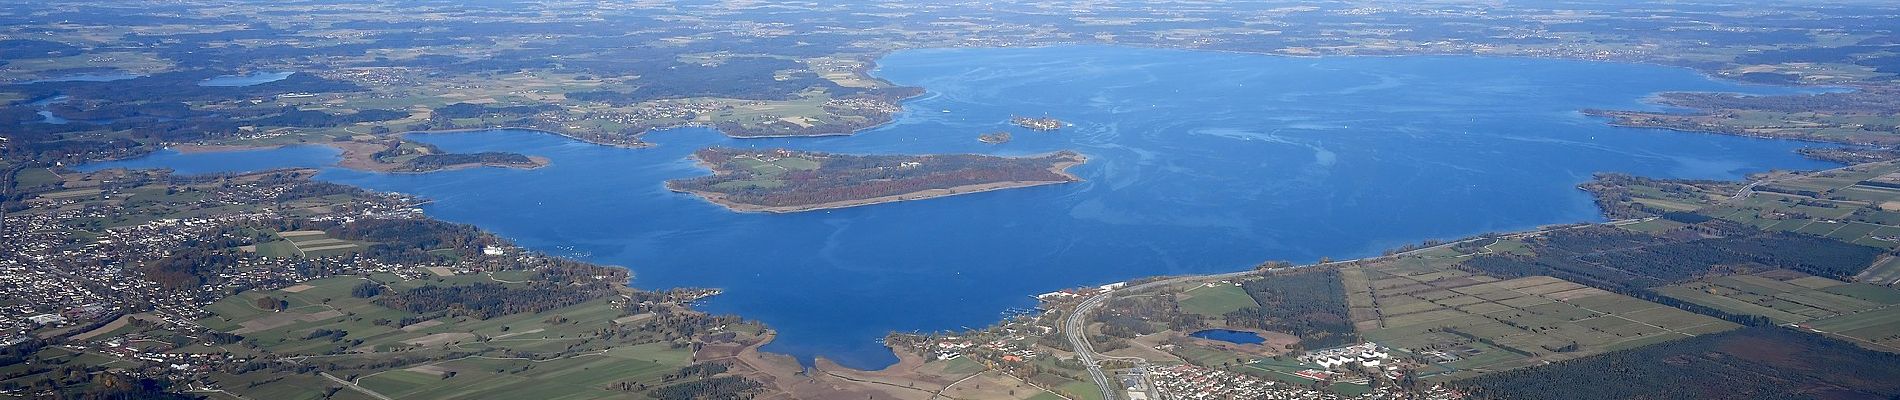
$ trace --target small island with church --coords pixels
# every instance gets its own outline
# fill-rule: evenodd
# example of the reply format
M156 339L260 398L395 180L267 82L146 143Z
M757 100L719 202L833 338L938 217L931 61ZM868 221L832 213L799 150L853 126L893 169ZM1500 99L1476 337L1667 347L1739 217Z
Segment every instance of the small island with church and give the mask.
M696 152L693 157L714 174L707 176L669 181L665 185L672 191L692 194L734 211L784 213L841 208L1081 181L1067 169L1087 162L1087 157L1075 152L1063 151L1033 156L1007 157L972 154L915 155L854 155L780 149L709 148Z

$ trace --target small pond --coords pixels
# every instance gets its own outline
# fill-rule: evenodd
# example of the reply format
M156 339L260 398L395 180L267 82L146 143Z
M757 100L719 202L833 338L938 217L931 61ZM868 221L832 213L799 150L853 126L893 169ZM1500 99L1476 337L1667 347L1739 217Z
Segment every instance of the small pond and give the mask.
M1228 342L1238 344L1256 344L1263 343L1264 339L1256 333L1248 331L1244 331L1223 329L1208 329L1191 333L1190 337Z

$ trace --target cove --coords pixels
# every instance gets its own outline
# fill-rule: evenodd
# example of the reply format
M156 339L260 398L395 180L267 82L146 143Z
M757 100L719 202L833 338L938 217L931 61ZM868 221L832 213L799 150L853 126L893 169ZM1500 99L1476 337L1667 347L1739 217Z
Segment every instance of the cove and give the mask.
M1034 306L1031 294L1155 275L1233 271L1267 260L1365 257L1402 244L1559 223L1602 220L1588 195L1575 188L1597 172L1622 172L1654 177L1730 179L1769 169L1819 169L1831 166L1792 153L1804 143L1608 126L1577 111L1585 108L1656 109L1640 100L1659 91L1730 91L1759 94L1790 93L1798 89L1716 82L1687 69L1631 64L1487 57L1343 57L1309 58L1101 46L912 50L880 59L877 77L929 89L890 124L848 137L731 139L705 129L687 128L650 133L654 148L628 149L598 146L528 131L411 135L452 152L509 151L551 158L551 166L532 170L484 168L421 174L379 174L328 168L321 180L434 198L424 211L435 218L480 226L534 249L633 270L635 287L718 287L726 290L703 309L761 320L781 333L765 350L874 370L896 361L877 340L888 332L988 326L1007 309ZM740 214L664 188L662 181L708 174L687 156L706 146L775 147L846 153L980 153L1015 156L1073 149L1090 157L1089 163L1073 169L1085 182L796 214ZM88 169L128 166L207 172L266 168L238 157L268 158L285 150L189 154L162 152L143 159L88 165ZM1055 133L1016 131L1014 140L1000 145L980 144L975 136L1005 128L1011 115L1045 115L1075 124ZM300 154L284 164L329 162L335 155Z

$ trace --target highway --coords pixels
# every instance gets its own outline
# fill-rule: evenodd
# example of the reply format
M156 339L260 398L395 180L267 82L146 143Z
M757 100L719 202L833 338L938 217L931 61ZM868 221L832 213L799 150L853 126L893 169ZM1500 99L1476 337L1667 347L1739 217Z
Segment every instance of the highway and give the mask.
M1366 261L1375 261L1404 256L1468 242L1487 239L1482 236L1381 256L1278 268L1249 270L1207 275L1194 275L1169 278L1104 291L1086 299L1065 316L1061 328L1078 358L1087 369L1091 379L1102 391L1104 400L1115 400L1120 396L1099 364L1099 360L1109 357L1096 353L1088 341L1086 333L1087 316L1114 297L1118 293L1133 293L1155 288L1190 282L1233 279L1257 274L1272 273ZM1596 225L1591 224L1560 226L1496 236L1496 238L1515 239L1557 231ZM1621 225L1651 220L1656 217L1609 221L1601 224Z

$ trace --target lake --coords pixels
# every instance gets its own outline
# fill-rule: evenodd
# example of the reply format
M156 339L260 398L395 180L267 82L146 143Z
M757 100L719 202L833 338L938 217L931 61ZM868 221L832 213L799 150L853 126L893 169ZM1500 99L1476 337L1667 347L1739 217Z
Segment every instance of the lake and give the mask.
M289 77L296 72L256 72L251 74L241 75L222 75L206 79L198 83L199 86L214 87L234 87L251 86L266 83L280 81Z
M1640 101L1659 91L1792 92L1796 89L1717 82L1689 70L1648 65L1486 57L1348 57L1304 58L1101 46L914 50L880 59L876 76L929 89L890 124L847 137L731 139L705 129L687 128L651 133L652 149L626 149L592 145L540 133L513 130L410 136L456 152L507 151L549 157L552 165L534 170L483 168L424 174L379 174L327 168L318 179L433 198L424 210L433 217L481 226L536 250L632 269L638 288L713 287L726 289L703 309L762 320L781 332L768 349L808 360L819 355L856 368L878 368L896 361L876 340L891 331L960 329L991 324L1007 309L1034 306L1033 294L1154 275L1233 271L1267 260L1367 257L1402 244L1560 223L1603 220L1588 195L1575 187L1597 172L1616 171L1657 177L1731 179L1772 168L1818 170L1832 165L1794 155L1798 142L1613 127L1578 112L1582 108L1657 109ZM1068 149L1087 154L1090 162L1073 170L1084 182L798 214L743 214L664 189L662 181L708 174L687 156L706 146L776 147L854 153L974 153L1024 155ZM328 164L336 153L294 147L267 151L184 154L166 151L141 159L87 166L172 167L189 173ZM1058 132L1038 133L1008 127L1010 115L1051 116L1075 124ZM1001 145L979 143L976 135L1009 128L1016 139Z

